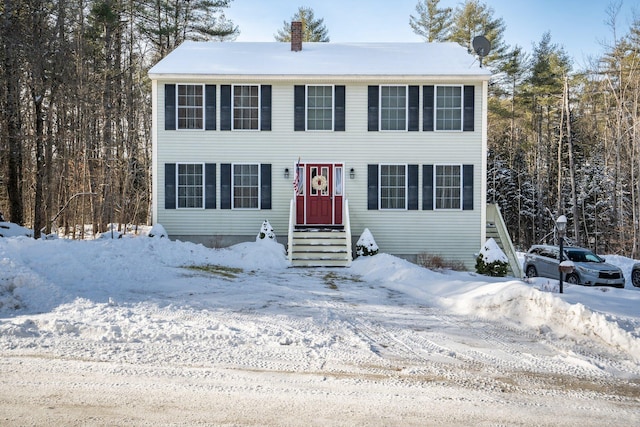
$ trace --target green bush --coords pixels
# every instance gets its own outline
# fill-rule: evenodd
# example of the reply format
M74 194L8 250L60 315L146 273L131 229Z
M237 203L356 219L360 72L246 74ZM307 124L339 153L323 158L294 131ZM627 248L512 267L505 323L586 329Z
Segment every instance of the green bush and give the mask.
M480 274L495 277L503 277L507 275L509 267L509 264L506 262L497 260L492 262L486 262L482 254L477 257L475 266L477 274Z

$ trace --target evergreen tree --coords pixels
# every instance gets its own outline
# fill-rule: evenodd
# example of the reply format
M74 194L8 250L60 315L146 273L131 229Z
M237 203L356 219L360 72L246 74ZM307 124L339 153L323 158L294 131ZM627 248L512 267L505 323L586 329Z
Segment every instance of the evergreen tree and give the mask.
M410 15L410 25L414 32L423 38L427 42L432 42L445 41L449 35L450 30L452 23L451 19L453 10L451 7L443 8L438 7L440 0L422 0L416 6L417 17Z
M318 19L315 18L313 9L309 7L299 7L298 11L293 16L290 21L284 21L283 26L274 36L276 41L283 42L291 42L291 21L301 21L303 34L302 39L303 42L329 42L328 30L324 24L324 18Z
M505 53L506 49L503 39L505 28L505 24L502 18L494 18L494 9L477 0L467 0L464 4L456 8L453 18L452 30L448 39L457 43L467 48L470 53L473 52L472 40L477 36L484 36L491 42L491 52L483 59L484 63L490 66L499 62Z
M232 0L191 0L187 1L163 0L151 0L140 3L139 31L150 41L156 51L156 60L164 57L176 47L186 40L220 40L233 39L239 32L238 27L226 19L223 10L228 8Z

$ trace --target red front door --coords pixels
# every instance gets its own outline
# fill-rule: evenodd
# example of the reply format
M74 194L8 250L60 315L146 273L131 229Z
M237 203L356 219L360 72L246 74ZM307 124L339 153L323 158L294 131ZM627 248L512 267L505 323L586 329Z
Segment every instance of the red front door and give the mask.
M342 225L343 184L343 164L321 163L308 163L300 166L299 172L303 178L296 199L296 220L298 225Z
M308 224L333 224L333 165L327 164L307 164L306 181L306 223Z

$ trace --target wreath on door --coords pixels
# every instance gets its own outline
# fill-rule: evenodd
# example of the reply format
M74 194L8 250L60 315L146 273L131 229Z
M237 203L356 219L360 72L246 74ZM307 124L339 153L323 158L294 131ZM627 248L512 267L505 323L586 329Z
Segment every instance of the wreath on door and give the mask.
M317 175L312 178L312 188L317 191L321 192L326 190L327 186L327 180L325 176L321 175Z

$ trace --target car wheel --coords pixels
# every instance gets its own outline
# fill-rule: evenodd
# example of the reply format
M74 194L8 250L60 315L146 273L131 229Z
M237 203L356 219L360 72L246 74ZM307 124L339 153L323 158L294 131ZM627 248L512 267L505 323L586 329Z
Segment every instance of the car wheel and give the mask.
M570 274L566 276L565 280L567 283L576 285L579 284L579 277L575 274Z
M632 272L632 283L634 287L640 287L640 269L634 269Z
M526 276L531 278L532 277L537 277L538 275L536 268L533 266L531 265L526 268Z

